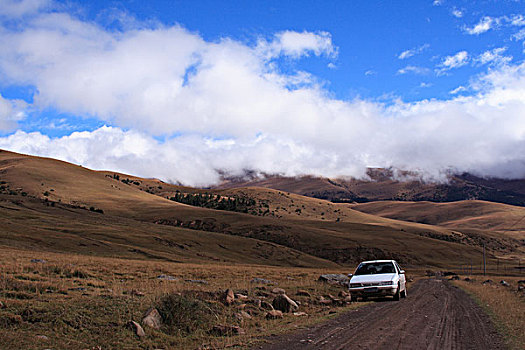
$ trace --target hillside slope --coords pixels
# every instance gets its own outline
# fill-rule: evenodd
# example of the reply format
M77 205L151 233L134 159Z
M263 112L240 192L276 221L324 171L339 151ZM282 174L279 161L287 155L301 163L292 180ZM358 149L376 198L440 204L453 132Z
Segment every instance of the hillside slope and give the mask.
M476 234L472 236L463 232L442 227L383 218L356 211L347 204L338 204L281 192L261 189L199 190L166 184L154 179L142 179L122 174L94 171L56 160L28 156L2 151L0 155L0 170L2 185L1 225L3 229L2 244L15 247L79 252L85 254L127 256L185 261L221 261L292 266L330 266L334 264L354 264L360 260L393 257L406 264L444 266L480 257L481 242L487 242L495 254L502 255L516 252L513 240ZM254 199L256 215L191 206L166 199L178 191L196 193L212 192L214 196L244 196Z

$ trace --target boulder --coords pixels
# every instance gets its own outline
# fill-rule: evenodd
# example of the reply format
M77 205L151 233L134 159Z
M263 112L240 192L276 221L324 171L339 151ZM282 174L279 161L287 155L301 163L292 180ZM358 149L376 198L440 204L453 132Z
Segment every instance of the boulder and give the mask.
M130 321L129 323L129 327L133 330L138 337L144 337L145 335L145 333L143 329L140 324L134 321Z
M347 275L343 274L322 274L318 279L319 281L326 282L332 284L339 284L344 286L348 286L350 279Z
M272 304L271 304L266 301L261 301L260 306L263 309L268 310L272 310L270 311L274 310L274 308Z
M482 283L483 285L488 284L492 284L493 282L493 281L489 279L487 280L486 280Z
M218 336L223 336L240 335L245 334L245 331L241 327L233 325L215 325L210 332L212 334Z
M145 296L145 293L134 289L132 289L130 293L131 295L141 297Z
M142 323L147 326L156 329L160 329L162 325L162 318L160 314L156 308L150 308L146 313L143 319L142 318Z
M274 299L272 303L273 308L287 313L293 311L297 311L298 307L297 303L291 299L285 294L281 294L274 298Z
M266 314L265 318L268 319L278 319L283 318L283 313L281 311L277 310L272 310L267 313Z
M277 288L273 288L272 291L273 294L286 294L286 291L284 289L276 287Z
M460 280L460 277L458 275L454 275L450 278L448 279L450 280Z
M262 278L254 277L256 278L254 278L249 282L253 283L268 284L273 284L273 282L269 280Z
M296 316L308 316L308 314L304 312L294 312L293 315Z
M246 319L252 319L252 316L250 314L243 310L242 310L234 315L240 321L242 321Z
M31 259L31 263L46 263L46 260L42 259Z
M228 306L234 303L235 297L234 293L232 289L227 289L224 293L222 297L222 302L226 305Z
M169 275L162 274L158 276L157 279L162 280L172 281L176 281L179 279Z
M500 284L505 287L510 287L510 284L504 280L502 280L501 279Z
M311 297L311 296L310 292L301 289L297 291L296 296L302 296Z
M330 305L332 304L332 300L328 299L326 299L322 296L320 296L318 300L319 304L324 305Z
M338 296L342 298L347 298L345 297L350 296L350 293L349 293L345 291L340 291L338 295Z
M234 294L235 298L235 299L242 300L247 300L248 298L248 296L243 294L238 293Z

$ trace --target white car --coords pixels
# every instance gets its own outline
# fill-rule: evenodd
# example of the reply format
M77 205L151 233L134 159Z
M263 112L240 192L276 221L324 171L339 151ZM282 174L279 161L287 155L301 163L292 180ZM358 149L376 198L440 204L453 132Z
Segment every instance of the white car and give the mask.
M374 261L365 261L359 264L353 275L350 274L349 290L351 294L352 301L357 301L358 296L365 300L369 297L376 297L393 296L395 301L407 296L405 272L398 264L395 260L376 260Z

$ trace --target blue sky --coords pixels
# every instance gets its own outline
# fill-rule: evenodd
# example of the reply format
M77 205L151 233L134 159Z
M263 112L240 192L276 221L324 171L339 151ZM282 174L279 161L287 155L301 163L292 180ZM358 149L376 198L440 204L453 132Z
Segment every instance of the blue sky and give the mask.
M246 169L294 175L311 173L328 176L362 176L367 165L414 169L438 178L450 171L470 171L489 176L525 177L525 165L517 150L523 149L523 113L515 106L525 103L521 88L525 47L525 7L523 1L100 1L0 0L0 43L6 50L0 57L0 146L32 154L52 156L97 168L108 168L192 184L207 184L218 180L217 170L239 173ZM144 148L160 156L168 165L184 162L185 168L169 171L146 162ZM456 155L466 140L473 145ZM197 157L199 165L186 162ZM507 128L491 130L494 124ZM509 156L509 148L517 154Z

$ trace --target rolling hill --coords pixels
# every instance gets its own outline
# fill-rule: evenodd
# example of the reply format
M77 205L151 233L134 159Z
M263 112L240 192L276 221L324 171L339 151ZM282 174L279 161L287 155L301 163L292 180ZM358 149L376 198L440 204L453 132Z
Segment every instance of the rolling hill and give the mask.
M194 189L107 171L95 171L60 161L0 151L0 225L1 231L0 244L20 249L43 250L107 256L189 262L218 262L290 266L323 267L354 264L360 260L393 257L407 265L428 266L446 266L480 258L481 245L486 244L492 253L500 257L521 254L517 240L512 237L491 235L482 230L473 230L392 219L357 211L349 204L316 199L277 190L258 188ZM204 196L214 203L242 198L250 206L243 208L243 212L183 204L172 199L178 196L186 199Z

